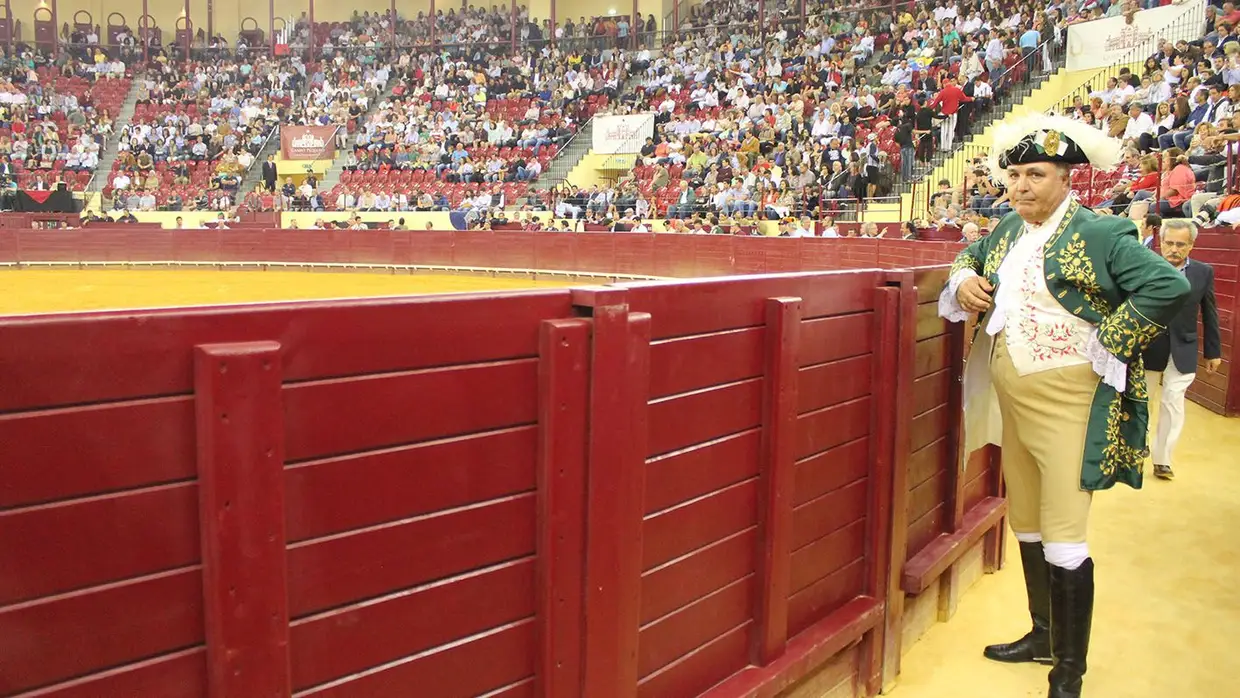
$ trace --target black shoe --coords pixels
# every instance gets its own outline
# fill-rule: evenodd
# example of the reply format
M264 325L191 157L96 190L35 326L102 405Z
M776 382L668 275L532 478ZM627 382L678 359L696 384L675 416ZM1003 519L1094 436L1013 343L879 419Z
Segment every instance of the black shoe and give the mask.
M1155 464L1153 471L1155 476L1164 480L1173 480L1175 476L1170 466Z
M1051 665L1049 566L1045 559L1041 542L1019 544L1029 606L1033 624L1032 630L1024 636L1012 643L991 645L984 649L984 656L991 660L1012 663L1031 662Z
M1077 570L1069 570L1052 566L1050 570L1052 651L1054 663L1049 675L1049 698L1080 698L1087 665L1086 661L1090 636L1094 598L1094 567L1092 559L1087 559Z

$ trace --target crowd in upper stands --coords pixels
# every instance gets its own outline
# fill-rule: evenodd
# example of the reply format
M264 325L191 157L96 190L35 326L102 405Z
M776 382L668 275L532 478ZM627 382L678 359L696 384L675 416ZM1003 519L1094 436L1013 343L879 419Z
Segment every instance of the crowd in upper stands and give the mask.
M27 52L29 65L10 65L0 83L0 175L11 171L25 187L64 179L83 189L82 175L103 177L105 201L115 210L231 209L241 203L252 209L461 211L473 226L496 221L496 208L542 210L594 226L654 218L684 220L691 229L749 229L756 221L846 216L898 191L1035 75L1051 70L1072 23L1139 10L1138 0L1018 1L966 0L856 8L837 0L801 2L773 0L764 4L766 23L759 26L757 4L743 0L707 0L684 13L676 31L658 35L655 17L562 18L555 26L519 7L514 18L509 7L468 6L409 17L360 12L346 22L293 23L290 54L275 58L247 48L251 38L239 38L234 52L222 37L195 38L195 60L187 61L146 37L151 61L141 64L138 34L121 32L117 47L103 47L94 31L76 30L60 63L40 63L38 52ZM1208 33L1201 41L1162 46L1138 74L1121 73L1065 110L1129 142L1125 165L1113 173L1089 173L1088 202L1117 213L1191 214L1221 190L1227 152L1237 152L1231 103L1240 97L1240 10L1230 3L1208 11ZM596 113L655 113L655 129L631 173L608 185L586 188L544 179L553 158L592 116ZM264 181L243 192L241 182L279 123L334 126L340 174L299 183ZM1007 210L1002 181L978 162L961 182L941 184L926 215L928 225L976 224L983 230ZM135 80L139 107L130 123L111 122L130 86ZM118 156L109 173L94 173L111 137Z

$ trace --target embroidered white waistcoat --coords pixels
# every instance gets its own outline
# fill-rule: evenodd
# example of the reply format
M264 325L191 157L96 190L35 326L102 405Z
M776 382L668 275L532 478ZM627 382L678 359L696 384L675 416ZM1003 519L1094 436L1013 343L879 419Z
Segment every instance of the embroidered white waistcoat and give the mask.
M1043 245L1039 244L1018 269L1013 269L1017 274L1017 290L1015 307L1009 310L1004 327L1007 347L1017 373L1022 375L1080 364L1090 363L1085 350L1094 329L1092 324L1070 313L1060 305L1048 289L1044 274Z

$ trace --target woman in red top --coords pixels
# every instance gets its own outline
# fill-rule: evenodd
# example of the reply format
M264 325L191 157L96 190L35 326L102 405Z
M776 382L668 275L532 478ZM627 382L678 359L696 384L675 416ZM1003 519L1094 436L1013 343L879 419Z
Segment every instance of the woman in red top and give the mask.
M1184 206L1196 191L1196 175L1188 164L1188 159L1179 148L1171 148L1163 153L1164 174L1162 178L1159 205L1159 214L1164 217L1185 217Z

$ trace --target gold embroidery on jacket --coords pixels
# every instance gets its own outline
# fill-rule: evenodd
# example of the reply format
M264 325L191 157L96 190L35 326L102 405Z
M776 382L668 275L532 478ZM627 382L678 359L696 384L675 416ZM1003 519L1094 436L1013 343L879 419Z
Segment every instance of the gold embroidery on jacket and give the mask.
M1145 317L1126 300L1115 312L1104 318L1098 327L1098 337L1101 344L1113 355L1122 361L1126 361L1145 349L1164 328Z
M1111 311L1109 303L1102 297L1102 293L1091 258L1086 253L1086 244L1079 233L1074 233L1071 241L1060 250L1055 258L1062 269L1063 279L1080 290L1089 306L1100 315L1106 317ZM1074 315L1080 313L1079 307ZM1062 291L1059 297L1063 297Z
M980 266L980 263L977 257L966 251L959 253L951 266L949 276L963 269L969 269L977 272Z
M1122 410L1123 395L1116 393L1109 404L1106 431L1106 443L1102 450L1099 467L1102 474L1109 477L1114 475L1117 469L1140 469L1148 453L1148 449L1139 449L1129 445L1121 432L1121 426L1131 418Z
M1019 235L1016 233L1002 236L992 247L986 259L982 275L988 277L997 272L1008 252L1013 238Z

